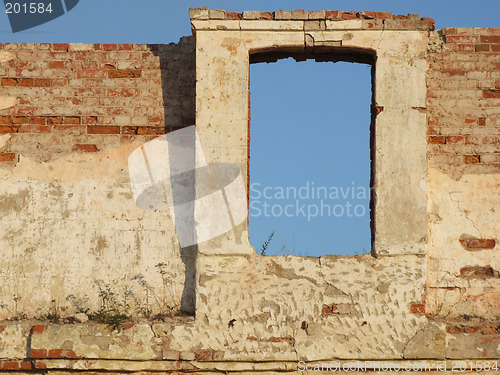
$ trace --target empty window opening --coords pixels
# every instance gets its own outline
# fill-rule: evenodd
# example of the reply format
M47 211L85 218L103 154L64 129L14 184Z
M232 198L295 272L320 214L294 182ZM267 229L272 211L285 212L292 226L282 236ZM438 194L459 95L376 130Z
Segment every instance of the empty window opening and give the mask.
M364 63L297 61L290 58L278 60L275 64L255 63L250 65L251 117L250 133L249 194L249 230L250 242L257 252L272 255L288 254L306 256L316 256L328 254L362 254L371 252L370 203L371 198L370 185L371 163L370 148L371 100L371 66Z

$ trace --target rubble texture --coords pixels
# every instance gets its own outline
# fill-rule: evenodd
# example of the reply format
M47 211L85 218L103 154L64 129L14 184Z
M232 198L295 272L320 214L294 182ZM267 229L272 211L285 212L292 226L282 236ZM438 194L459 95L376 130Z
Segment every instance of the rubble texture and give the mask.
M317 365L335 360L344 365L369 360L368 370L386 369L389 363L452 370L455 360L497 360L500 356L500 236L499 61L500 29L455 29L433 31L433 20L415 15L395 16L388 12L290 11L234 13L197 7L190 10L194 36L168 45L0 44L0 204L2 228L0 270L0 370L24 373L188 373L304 373L299 364ZM133 150L157 136L195 123L208 161L235 164L248 176L249 89L248 64L288 57L369 63L373 66L372 149L374 160L374 248L372 255L306 257L257 255L249 243L246 223L211 241L180 250L172 220L167 211L144 211L136 207L128 178L127 158ZM181 309L185 315L171 316Z

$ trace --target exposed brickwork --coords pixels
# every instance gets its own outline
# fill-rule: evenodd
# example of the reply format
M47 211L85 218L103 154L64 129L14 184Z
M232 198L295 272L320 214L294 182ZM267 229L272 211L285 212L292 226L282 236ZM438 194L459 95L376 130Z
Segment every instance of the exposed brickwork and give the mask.
M498 272L497 272L491 267L470 266L472 267L465 267L461 269L460 270L460 275L465 278L487 278L494 277L498 276Z
M427 75L428 137L430 166L436 167L457 177L464 173L488 173L500 171L500 120L498 83L500 79L500 54L498 50L500 29L496 28L449 28L442 31L444 42L442 49L429 54L429 69Z
M492 249L495 248L496 244L496 240L494 239L461 239L460 242L466 250L472 251L476 251Z
M391 30L403 29L434 30L434 25L435 21L431 18L425 17L421 17L417 14L399 15L394 15L390 12L376 12L370 11L346 12L338 10L320 10L306 11L301 9L297 10L280 10L272 12L246 11L241 13L235 12L226 12L223 10L210 10L203 8L191 8L190 13L191 19L234 20L280 20L284 21L297 20L301 21L308 20L350 20L357 19L365 21L370 19L370 22L363 22L363 29L393 29ZM381 22L372 22L377 20Z
M194 64L194 39L184 37L180 43L167 45L97 44L86 45L62 43L48 44L27 43L23 44L6 43L0 46L0 52L8 51L15 56L12 60L2 64L4 71L0 88L1 94L18 98L18 105L0 111L0 135L10 133L11 137L0 155L0 162L11 162L16 160L16 153L43 161L52 160L72 152L96 152L136 140L142 142L194 123ZM35 143L41 145L37 148L32 147Z
M415 314L425 314L425 304L412 304L410 307L410 311Z

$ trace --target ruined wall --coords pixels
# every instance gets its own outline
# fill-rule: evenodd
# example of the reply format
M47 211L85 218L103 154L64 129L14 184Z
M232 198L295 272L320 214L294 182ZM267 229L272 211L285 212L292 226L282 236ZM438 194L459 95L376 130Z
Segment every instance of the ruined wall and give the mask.
M500 316L499 272L500 266L499 246L500 198L499 190L500 172L500 29L478 29L451 28L442 30L439 37L444 41L441 47L432 49L428 57L427 92L429 167L428 175L429 241L427 284L427 312L436 318L448 322L447 331L454 334L451 338L469 351L456 349L455 355L484 355L482 343L485 339L484 332L496 332Z
M129 180L127 161L129 154L143 143L157 136L194 123L194 39L185 37L180 43L167 45L65 44L0 44L0 173L1 247L0 272L3 281L0 296L0 319L7 319L73 316L75 312L98 311L102 304L116 305L136 316L164 313L179 306L184 287L185 264L181 261L177 240L167 212L152 212L138 209L132 196Z
M499 183L499 29L448 29L433 32L432 20L413 15L395 16L387 12L294 11L233 13L195 8L190 13L196 38L183 38L180 43L163 46L126 45L4 44L0 53L1 195L3 237L1 266L3 315L0 329L0 367L4 370L59 372L89 371L232 372L250 373L299 372L298 362L350 364L370 359L369 371L390 364L452 368L454 359L500 359L499 306ZM248 122L248 66L251 53L297 53L310 58L326 48L331 53L370 53L375 59L374 120L377 200L375 256L262 257L249 245L246 222L226 234L191 249L180 249L169 213L136 208L128 178L127 158L134 149L156 136L195 122L208 161L236 164L246 177ZM130 318L126 324L48 322L56 314L75 318L76 302L88 297L87 305L96 312L105 298L128 298ZM166 307L179 304L183 288L185 309L196 312L195 317L163 317L163 321L138 319L164 312Z

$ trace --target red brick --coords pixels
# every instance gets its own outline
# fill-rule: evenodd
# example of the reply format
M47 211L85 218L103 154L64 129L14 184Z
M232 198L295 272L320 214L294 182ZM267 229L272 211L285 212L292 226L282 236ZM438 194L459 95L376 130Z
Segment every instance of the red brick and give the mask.
M27 361L21 361L20 364L20 369L23 370L32 370L32 366L31 362Z
M480 41L483 43L500 43L500 36L487 35L483 35L480 37Z
M497 90L489 89L483 91L483 98L500 98L500 90L496 89Z
M410 306L410 310L412 313L419 314L425 314L425 304L413 304Z
M12 124L12 120L10 116L0 116L0 125L8 125Z
M64 350L60 349L50 349L48 353L48 358L60 359L63 358L62 351Z
M500 44L492 44L491 47L492 52L500 52Z
M18 132L21 133L49 133L50 131L50 126L42 125L24 125L20 127Z
M108 72L108 77L111 78L137 78L141 77L141 70L111 70L109 71Z
M479 327L465 327L464 332L468 334L473 334L481 330L480 329Z
M43 79L39 78L34 80L34 86L37 87L50 87L51 85L51 79Z
M458 334L463 332L463 328L462 328L458 326L446 326L446 332L452 334Z
M436 21L432 18L426 17L422 17L421 20L424 21L429 22L434 24L435 22Z
M355 19L357 18L357 14L354 12L342 12L342 19Z
M475 47L475 52L489 52L490 48L490 45L488 44L476 44Z
M34 80L30 78L19 78L18 81L18 85L20 86L29 87L33 86L34 82Z
M47 367L47 363L44 361L36 361L35 364L35 368L38 369L46 369Z
M25 116L16 116L12 117L12 123L15 124L29 124L30 122L30 118Z
M378 19L385 19L392 18L392 12L375 12L375 17Z
M207 361L212 360L212 351L210 350L202 350L195 352L195 360L198 361Z
M499 327L491 326L486 326L481 328L481 333L484 335L496 334L499 333Z
M478 125L481 126L485 126L486 124L486 118L482 117L484 118L479 118L478 121Z
M480 162L480 156L478 155L465 155L464 160L466 165L467 164L476 164Z
M130 329L134 327L134 324L132 323L124 323L120 325L122 328L126 329Z
M428 138L428 143L433 144L446 144L446 140L447 141L445 136L432 136Z
M273 18L273 14L270 12L261 12L260 14L260 18L263 19L268 20L272 20Z
M165 129L162 127L138 127L137 130L137 134L140 135L162 135L166 133Z
M3 363L3 369L6 370L18 370L19 368L19 362L17 361L8 361Z
M96 126L87 126L87 134L120 134L120 127L118 126L108 126L98 125Z
M49 61L49 68L52 69L61 69L65 68L65 62L63 61Z
M47 121L46 117L34 116L32 116L30 120L30 123L33 125L46 125Z
M93 152L98 152L99 150L95 144L75 144L72 150L74 151Z
M13 133L17 133L19 129L19 126L0 126L0 134Z
M150 117L148 117L148 122L151 124L155 123L156 124L164 123L164 117L154 116Z
M119 51L128 50L133 50L133 44L120 44L118 45L118 49Z
M62 124L63 122L63 117L59 116L52 116L47 118L47 124L51 125L55 125Z
M43 358L47 358L47 351L44 349L31 349L30 352L30 357L32 358L36 358L40 359Z
M468 250L472 251L477 250L492 249L496 246L496 241L493 239L470 239L466 240L460 240L460 243Z
M230 19L239 20L243 18L242 15L242 13L236 12L226 12L226 19Z
M15 159L15 153L0 153L0 162L7 162L14 161Z
M325 11L325 18L328 19L340 19L341 17L341 11L337 10L331 11L333 10L329 10Z
M44 329L45 329L45 325L34 325L31 329L31 333L43 333Z
M53 51L68 51L69 45L68 43L54 43L53 46Z
M464 267L460 269L460 275L465 278L483 278L494 277L495 275L495 271L490 267L470 266L472 267Z
M116 51L117 49L117 45L115 44L102 44L102 50L107 51Z
M442 29L443 36L444 35L456 35L457 33L457 29L455 28L446 28Z
M4 86L17 86L18 84L18 82L16 78L2 78L1 81L1 85Z
M465 125L466 124L470 124L478 122L477 121L477 119L475 118L467 118L467 116L464 120Z
M81 123L81 118L78 116L65 116L63 119L63 124L72 125L77 125Z

